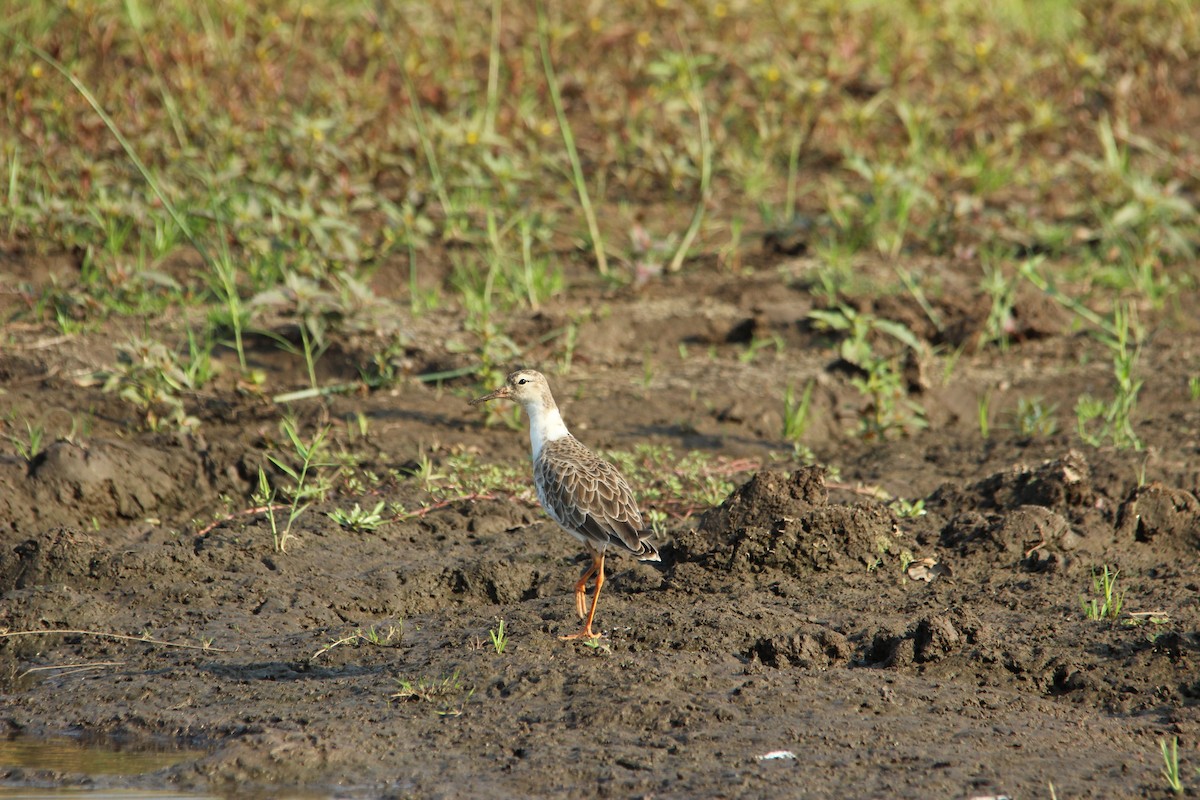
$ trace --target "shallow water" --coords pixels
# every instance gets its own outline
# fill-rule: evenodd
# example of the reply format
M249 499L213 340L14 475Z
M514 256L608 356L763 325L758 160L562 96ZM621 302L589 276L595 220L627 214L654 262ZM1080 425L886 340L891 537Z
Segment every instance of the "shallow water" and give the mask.
M127 751L104 746L86 745L68 737L55 737L46 739L20 738L0 741L0 770L7 768L84 777L101 776L136 776L155 771L198 756L198 752L182 750L160 751ZM77 787L6 787L0 784L0 797L4 800L57 800L68 797L80 797L89 800L206 800L210 795L187 794L169 790L144 790Z

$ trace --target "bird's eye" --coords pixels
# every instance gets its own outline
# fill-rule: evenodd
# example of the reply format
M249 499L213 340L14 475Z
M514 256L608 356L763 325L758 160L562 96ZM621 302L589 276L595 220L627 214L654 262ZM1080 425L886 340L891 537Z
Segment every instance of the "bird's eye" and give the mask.
M518 380L518 384L520 385L524 385L527 383L527 379L522 378Z

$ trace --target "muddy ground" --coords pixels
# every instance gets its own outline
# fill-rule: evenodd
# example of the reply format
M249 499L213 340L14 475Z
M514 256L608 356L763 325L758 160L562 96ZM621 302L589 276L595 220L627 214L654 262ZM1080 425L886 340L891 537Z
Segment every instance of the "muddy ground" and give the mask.
M42 452L28 464L6 437L0 452L0 731L9 736L70 735L132 749L199 749L180 764L138 777L100 778L17 767L0 768L3 785L169 786L217 793L367 797L1019 797L1166 797L1158 739L1178 736L1185 781L1194 787L1200 726L1199 403L1188 396L1187 377L1200 373L1200 336L1193 297L1140 319L1150 333L1138 367L1146 382L1134 418L1144 452L1089 447L1075 434L1072 407L1080 393L1111 393L1111 365L1101 344L1032 290L1018 297L1019 329L1009 350L976 346L988 305L947 263L921 267L945 281L937 307L952 334L934 332L908 296L854 301L914 328L933 349L909 384L928 416L928 430L867 442L851 434L864 405L831 338L808 323L810 261L766 256L736 273L709 265L620 290L572 274L568 296L508 323L528 365L546 368L572 430L592 447L625 451L644 441L703 453L731 467L734 490L721 506L669 517L659 566L615 559L597 618L602 647L558 640L577 626L570 590L585 558L523 493L454 503L368 532L345 531L322 512L385 500L416 508L430 496L405 474L356 495L347 490L303 514L287 552L275 552L266 516L249 512L258 467L279 443L280 408L261 395L229 386L185 399L200 423L195 433L145 432L143 412L82 377L112 360L131 323L111 322L83 335L58 338L50 326L10 325L0 363L7 436L25 435L24 419L47 427ZM439 468L453 452L475 451L481 464L526 465L526 433L492 424L465 402L479 388L468 377L434 385L405 377L395 387L291 404L306 426L331 421L334 446L381 476L429 452ZM467 364L447 343L462 335L461 316L449 310L414 318L390 287L404 284L399 266L375 275L375 289L406 346L400 371L413 375ZM807 464L781 439L783 389L815 378ZM381 342L341 336L318 363L323 383L353 380ZM1125 608L1116 623L1087 619L1082 604L1103 564L1118 570ZM273 388L303 386L302 365L269 340L251 340L251 358ZM1037 397L1056 413L1057 431L1036 436L1018 430L1017 399ZM559 345L538 341L570 320L579 320L578 345L565 375ZM924 503L925 515L900 518L865 486ZM991 395L990 436L980 435L977 399ZM164 318L149 332L176 343L181 322ZM498 655L488 635L502 617L510 641ZM44 266L9 257L5 270L33 275ZM779 339L747 357L753 339Z

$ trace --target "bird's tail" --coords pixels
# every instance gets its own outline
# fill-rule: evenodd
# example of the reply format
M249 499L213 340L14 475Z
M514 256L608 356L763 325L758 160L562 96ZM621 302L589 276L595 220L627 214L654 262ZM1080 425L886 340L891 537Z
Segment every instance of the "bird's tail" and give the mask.
M661 561L657 545L649 539L654 535L651 530L647 529L640 532L638 542L639 548L633 551L633 555L640 561Z

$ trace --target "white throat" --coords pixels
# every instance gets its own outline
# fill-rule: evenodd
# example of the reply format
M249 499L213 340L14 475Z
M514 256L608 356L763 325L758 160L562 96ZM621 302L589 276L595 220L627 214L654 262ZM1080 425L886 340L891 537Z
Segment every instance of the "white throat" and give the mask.
M553 405L547 407L539 403L535 403L525 407L530 419L530 435L532 458L536 461L544 444L570 435L557 407Z

